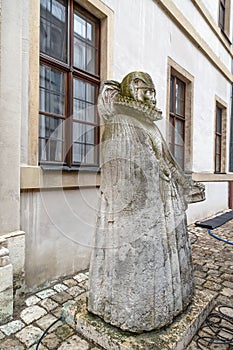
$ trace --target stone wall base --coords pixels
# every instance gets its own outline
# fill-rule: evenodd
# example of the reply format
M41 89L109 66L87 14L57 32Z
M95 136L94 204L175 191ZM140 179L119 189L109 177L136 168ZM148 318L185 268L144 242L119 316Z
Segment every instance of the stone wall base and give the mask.
M3 323L7 321L12 317L13 313L13 270L11 262L10 264L9 252L7 242L8 241L2 238L0 240L0 323Z
M184 350L190 342L191 340L214 306L215 296L205 292L197 290L192 303L183 314L175 318L174 322L170 326L158 331L147 332L138 335L134 335L121 331L118 329L107 324L98 317L87 312L85 296L81 297L79 301L67 302L63 309L63 316L66 322L85 337L107 350L153 350Z
M4 239L7 241L7 245L9 252L9 258L12 265L13 271L13 285L14 305L17 306L23 305L24 301L25 285L25 231L14 231L1 235L0 239Z

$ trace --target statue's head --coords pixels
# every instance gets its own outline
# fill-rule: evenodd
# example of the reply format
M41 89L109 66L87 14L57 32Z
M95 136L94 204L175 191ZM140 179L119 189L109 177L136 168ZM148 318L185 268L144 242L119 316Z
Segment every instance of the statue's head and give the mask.
M121 92L122 96L128 97L137 101L140 101L146 104L156 106L156 91L152 80L149 74L144 72L135 71L130 73L126 76L124 78L122 81L121 86Z

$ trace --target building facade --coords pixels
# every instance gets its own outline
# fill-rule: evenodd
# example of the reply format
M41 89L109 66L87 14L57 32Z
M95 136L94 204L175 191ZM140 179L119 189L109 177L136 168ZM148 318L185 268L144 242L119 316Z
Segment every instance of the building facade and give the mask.
M99 162L99 144L102 128L96 109L98 91L101 81L108 79L120 81L130 71L140 70L148 72L155 83L157 94L157 106L163 111L163 119L158 124L174 156L184 171L206 185L206 201L190 205L187 212L188 222L191 223L232 207L233 156L232 151L232 68L232 26L233 4L231 0L65 0L0 0L0 55L1 113L0 124L1 166L0 172L1 194L0 210L2 247L8 245L8 262L12 267L13 288L16 301L24 291L31 291L56 279L88 268L93 237L100 179Z

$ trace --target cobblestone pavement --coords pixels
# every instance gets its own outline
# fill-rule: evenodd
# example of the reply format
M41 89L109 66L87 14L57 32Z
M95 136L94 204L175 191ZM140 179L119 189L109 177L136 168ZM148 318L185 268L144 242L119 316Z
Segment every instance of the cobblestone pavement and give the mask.
M61 316L62 304L69 300L79 298L81 294L85 293L88 277L88 272L84 272L68 278L68 277L46 289L40 291L27 297L25 301L25 307L15 313L16 315L12 321L6 324L0 326L0 350L26 350L24 349L36 350L37 346L38 340L46 329ZM192 245L192 254L193 258L195 282L196 288L217 293L216 302L220 304L233 305L233 247L217 240L209 236L207 230L193 226L189 226L190 237ZM43 339L37 350L50 350L54 349L59 350L97 350L101 348L91 343L78 334L68 325L58 320ZM214 233L233 242L233 220L214 230ZM202 348L209 350L213 349L218 350L232 350L233 347L222 345L214 345L210 343ZM186 350L195 350L199 349L196 344L197 335ZM202 331L202 335L209 336L211 332L207 331Z

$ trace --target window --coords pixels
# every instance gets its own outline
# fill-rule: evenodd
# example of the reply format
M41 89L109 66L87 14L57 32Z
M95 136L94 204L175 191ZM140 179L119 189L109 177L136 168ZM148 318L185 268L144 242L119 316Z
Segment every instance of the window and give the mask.
M225 105L223 105L223 101L220 105L219 98L216 102L216 106L215 127L215 137L214 158L214 169L215 173L224 173L226 169L226 117L227 119L226 112L227 110Z
M169 125L169 147L171 152L182 169L184 169L184 160L185 152L184 154L185 138L185 96L186 84L176 76L173 74L171 74L170 81L170 102Z
M98 19L71 0L40 0L40 93L39 116L39 160L41 164L65 164L69 166L90 165L98 165L98 153L96 149L99 139L98 115L96 109L96 105L100 80L100 46L99 41L100 23Z
M224 32L225 26L225 13L226 9L225 4L226 6L226 1L224 0L220 0L219 7L219 26Z
M231 6L230 1L232 0L219 0L219 15L218 24L221 30L228 36L229 36L230 32L230 18Z

